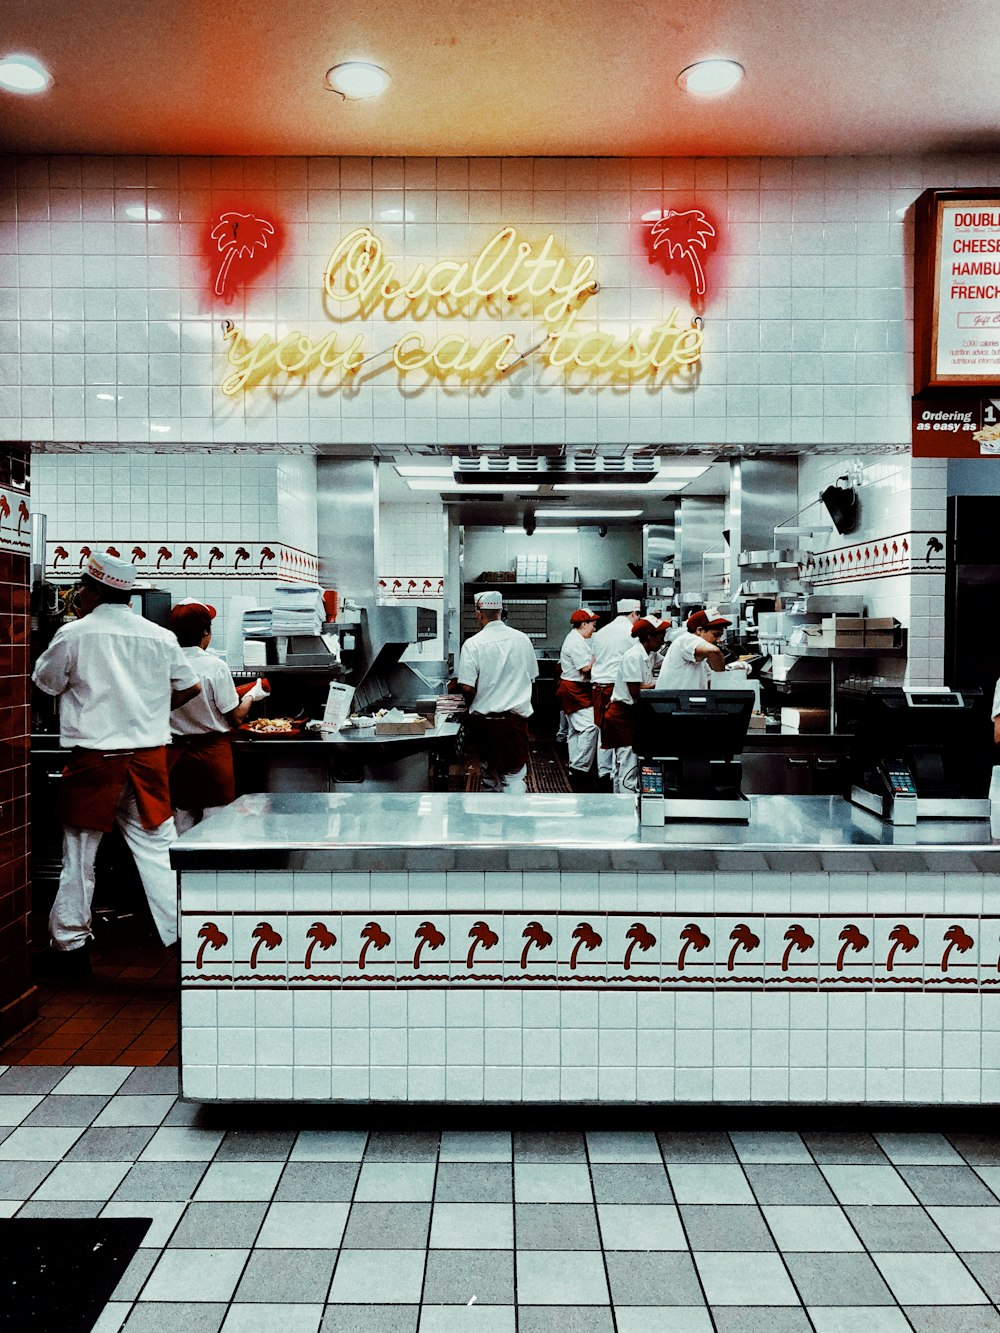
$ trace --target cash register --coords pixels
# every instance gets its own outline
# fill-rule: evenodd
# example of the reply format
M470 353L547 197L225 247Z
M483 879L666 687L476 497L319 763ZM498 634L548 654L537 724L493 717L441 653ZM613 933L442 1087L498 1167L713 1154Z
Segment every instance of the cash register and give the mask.
M992 758L992 732L979 689L956 691L943 688L908 689L899 687L873 687L855 709L855 734L851 749L851 774L850 801L894 825L915 825L918 819L989 819L990 807L988 795Z
M638 811L641 824L659 825L676 820L749 822L751 805L741 789L742 775L741 756L756 695L749 690L701 691L672 689L643 691L635 706L635 737L633 746L638 762Z

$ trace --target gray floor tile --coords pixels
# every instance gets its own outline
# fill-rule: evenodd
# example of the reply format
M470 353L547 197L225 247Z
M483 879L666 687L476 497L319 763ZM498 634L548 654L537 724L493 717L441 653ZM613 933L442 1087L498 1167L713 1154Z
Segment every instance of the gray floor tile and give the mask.
M162 1122L164 1126L207 1125L211 1113L209 1109L197 1104L177 1101L170 1110Z
M901 1165L898 1169L915 1195L924 1206L937 1205L972 1205L1000 1207L1000 1202L972 1169L966 1166Z
M668 1165L675 1163L710 1163L715 1164L736 1163L737 1157L728 1133L720 1132L690 1133L662 1132L657 1135L664 1159Z
M863 1248L862 1243L844 1212L839 1207L816 1205L767 1205L763 1211L779 1249L794 1252L856 1252Z
M755 1252L701 1253L695 1252L695 1259L708 1303L713 1306L798 1306L800 1302L780 1255Z
M361 1165L356 1162L289 1162L284 1168L274 1197L276 1201L312 1201L335 1202L351 1201Z
M323 1304L296 1304L245 1303L231 1305L220 1333L318 1333L323 1314Z
M372 1202L416 1202L431 1201L434 1192L436 1166L433 1162L412 1163L406 1162L370 1162L366 1160L362 1165L355 1193L355 1201Z
M836 1200L819 1168L813 1165L748 1164L745 1169L753 1192L760 1205L834 1205Z
M442 1133L439 1156L439 1162L510 1162L512 1158L512 1136L510 1131L487 1130L479 1131L447 1130Z
M518 1333L614 1333L614 1324L610 1308L598 1306L534 1306L518 1305Z
M671 1186L678 1203L725 1204L753 1204L754 1200L742 1166L738 1164L697 1164L673 1164L669 1170Z
M938 1252L948 1250L948 1244L923 1208L909 1206L877 1206L856 1205L847 1207L845 1211L867 1250L886 1252L896 1250L905 1251Z
M514 1305L485 1306L477 1304L471 1307L442 1305L434 1306L424 1304L421 1309L419 1333L515 1333L516 1314Z
M597 1222L597 1216L593 1204L519 1204L515 1205L517 1248L527 1250L599 1250L601 1245Z
M418 1333L419 1305L380 1305L362 1305L328 1306L324 1313L320 1333Z
M686 1251L688 1246L676 1206L651 1204L600 1204L598 1208L601 1238L605 1250L656 1251Z
M111 1297L113 1301L124 1301L131 1302L137 1299L140 1291L160 1257L157 1251L152 1249L139 1248L123 1274Z
M200 1201L269 1201L277 1187L283 1164L275 1162L236 1162L214 1163L209 1164L198 1186L195 1197Z
M812 1326L807 1315L801 1307L763 1306L745 1308L721 1306L714 1306L712 1311L718 1333L812 1333Z
M163 1094L170 1093L176 1095L179 1090L179 1076L177 1067L153 1067L136 1067L120 1086L120 1094L127 1095Z
M817 1162L822 1163L856 1165L886 1163L888 1159L877 1141L872 1135L865 1133L827 1132L807 1132L802 1134L803 1141Z
M53 1168L53 1162L31 1161L0 1161L0 1198L11 1200L24 1200L30 1197L38 1186Z
M515 1163L586 1163L585 1139L581 1132L546 1132L515 1132L513 1136L513 1155Z
M300 1202L296 1203L272 1203L269 1207L262 1227L255 1243L258 1248L314 1248L335 1249L340 1245L347 1219L349 1206L346 1202Z
M368 1136L366 1131L340 1131L304 1130L299 1132L290 1155L290 1161L360 1161L364 1154Z
M976 1173L984 1182L996 1198L1000 1199L1000 1166L981 1165L977 1165L973 1168Z
M69 1072L65 1066L46 1066L16 1065L8 1068L0 1077L0 1094L49 1093Z
M142 1217L151 1219L151 1224L140 1242L143 1248L161 1249L166 1246L185 1208L185 1203L173 1201L143 1201L139 1203L108 1203L101 1210L101 1218L127 1218Z
M577 1163L525 1163L514 1161L514 1195L516 1203L589 1203L593 1199L590 1172L585 1162Z
M708 1308L703 1305L683 1307L626 1307L618 1305L615 1312L618 1333L662 1333L707 1333L714 1333L715 1328Z
M424 1249L410 1251L400 1250L341 1250L335 1271L329 1297L330 1303L357 1305L366 1305L375 1294L383 1304L411 1305L420 1301L425 1259Z
M859 1166L855 1165L824 1165L821 1170L841 1205L863 1204L874 1205L915 1205L917 1200L897 1170L890 1165ZM943 1170L948 1168L930 1168L936 1170Z
M476 1304L499 1305L511 1305L514 1301L514 1256L512 1250L433 1250L428 1253L422 1300L428 1304L455 1304L466 1305L474 1298Z
M956 1251L1000 1252L1000 1209L989 1207L944 1207L932 1206L927 1209L935 1223Z
M698 1305L703 1299L692 1259L689 1254L673 1252L648 1253L632 1251L619 1251L606 1254L608 1278L613 1301L616 1305L645 1306Z
M248 1257L248 1251L235 1249L205 1250L166 1249L160 1256L139 1297L141 1301L173 1301L180 1292L192 1303L230 1301Z
M248 1249L253 1246L267 1210L266 1202L208 1202L188 1204L169 1243L171 1248L198 1249L218 1249L225 1248Z
M431 1203L427 1202L408 1203L356 1202L351 1207L342 1243L346 1249L418 1249L426 1246L430 1225Z
M14 1129L12 1133L0 1143L0 1161L35 1161L60 1162L83 1131L83 1127L46 1127L32 1128L20 1126Z
M56 1097L45 1097L40 1103L22 1122L26 1126L34 1127L45 1126L63 1126L84 1127L89 1126L111 1098L107 1095L86 1096L82 1095L67 1095Z
M175 1098L167 1094L149 1094L126 1096L120 1094L113 1097L95 1119L94 1123L99 1126L125 1126L160 1125L174 1104Z
M140 1163L133 1166L114 1195L114 1201L147 1200L184 1201L192 1197L205 1170L205 1163Z
M248 1161L259 1162L284 1162L289 1156L297 1134L294 1130L267 1129L263 1130L231 1130L225 1133L214 1159L220 1162Z
M961 1256L993 1303L1000 1305L1000 1252L988 1253L962 1252Z
M674 1201L667 1173L661 1165L638 1163L617 1165L595 1164L591 1167L594 1196L598 1203L647 1203L668 1204Z
M253 1250L250 1255L233 1300L247 1303L263 1300L278 1304L298 1302L324 1304L338 1253L331 1249L296 1249Z
M0 1094L0 1126L8 1128L24 1122L26 1118L44 1099L44 1094Z
M913 1333L910 1324L903 1312L897 1306L847 1306L829 1307L809 1306L808 1312L817 1333Z
M587 1131L586 1138L588 1154L591 1163L647 1163L660 1164L662 1160L657 1137L651 1132L611 1131Z
M886 1155L894 1164L961 1165L963 1160L944 1135L935 1133L880 1133L875 1136Z
M600 1251L518 1251L516 1256L518 1302L527 1305L572 1306L593 1305L604 1306L611 1305L603 1257Z
M123 1333L177 1333L180 1329L187 1333L219 1333L227 1308L225 1304L153 1303L137 1305L131 1312L124 1326Z
M115 1094L133 1071L130 1067L108 1066L76 1066L66 1070L65 1075L53 1090L56 1095L83 1095ZM4 1086L0 1084L0 1092Z
M100 1214L105 1205L102 1200L30 1200L17 1211L17 1218L93 1218Z
M514 1244L514 1210L511 1204L439 1203L434 1204L429 1247L445 1249L512 1249Z
M375 1131L370 1135L365 1153L365 1162L390 1162L423 1163L436 1161L439 1147L440 1135L436 1132L423 1131L401 1132Z
M983 1134L950 1134L946 1137L960 1155L971 1165L1000 1165L1000 1134L987 1135ZM3 1083L0 1079L0 1090L3 1090Z
M738 1157L745 1163L770 1164L812 1164L813 1160L800 1135L794 1132L772 1131L742 1131L730 1133L730 1137Z
M993 1308L982 1306L946 1306L916 1307L910 1306L905 1309L915 1333L998 1333L1000 1329L1000 1314Z
M814 1254L788 1253L783 1257L794 1280L803 1303L807 1306L840 1306L895 1305L894 1299L873 1261L866 1254Z
M698 1205L684 1204L680 1209L690 1248L695 1251L773 1251L775 1247L763 1215L756 1206L736 1205Z
M480 1163L440 1162L437 1173L435 1200L447 1202L511 1202L513 1198L513 1186L512 1169L508 1164L496 1162Z
M119 1162L65 1162L59 1164L38 1188L34 1197L41 1199L64 1200L99 1200L106 1201L111 1198L130 1169L129 1163Z
M149 1141L141 1153L141 1160L152 1161L209 1161L214 1157L223 1137L223 1131L189 1126L168 1126L164 1125L151 1132ZM138 1132L122 1130L118 1133ZM102 1131L109 1134L115 1131Z
M65 1161L124 1161L135 1162L156 1130L148 1127L88 1128L76 1141L65 1157Z
M902 1305L972 1305L989 1303L986 1295L957 1254L919 1254L877 1253L872 1256L898 1303Z

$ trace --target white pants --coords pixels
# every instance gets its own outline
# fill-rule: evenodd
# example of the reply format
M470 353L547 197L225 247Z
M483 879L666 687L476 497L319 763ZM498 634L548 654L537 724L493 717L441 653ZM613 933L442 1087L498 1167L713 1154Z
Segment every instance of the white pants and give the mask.
M207 807L203 810L191 809L174 809L173 816L178 837L199 823L224 809L223 805Z
M173 818L168 820L155 829L146 831L140 819L131 783L126 782L116 813L116 821L132 854L141 879L155 926L164 945L170 945L177 940L177 877L169 865L169 848L177 837ZM66 827L63 836L63 861L58 890L49 917L49 929L52 945L56 950L67 951L82 947L92 935L91 910L94 888L94 865L99 844L103 835L102 831Z
M638 765L634 750L630 747L619 747L603 752L612 757L612 789L615 794L629 793L638 791L637 778Z
M594 719L593 708L587 707L567 715L569 731L568 740L568 764L570 768L583 772L589 772L594 764L599 738L599 731Z
M526 792L526 786L527 764L512 773L503 774L480 760L481 778L481 791L510 794L522 794Z
M560 710L559 717L559 722L555 738L556 742L566 742L568 738L569 723L568 722L568 715L564 712Z

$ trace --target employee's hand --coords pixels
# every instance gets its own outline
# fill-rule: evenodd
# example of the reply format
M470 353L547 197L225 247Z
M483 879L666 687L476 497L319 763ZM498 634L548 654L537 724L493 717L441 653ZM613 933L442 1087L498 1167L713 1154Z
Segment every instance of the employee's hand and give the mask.
M726 665L725 670L730 671L740 670L749 675L751 670L751 666L749 663L741 661L736 661Z

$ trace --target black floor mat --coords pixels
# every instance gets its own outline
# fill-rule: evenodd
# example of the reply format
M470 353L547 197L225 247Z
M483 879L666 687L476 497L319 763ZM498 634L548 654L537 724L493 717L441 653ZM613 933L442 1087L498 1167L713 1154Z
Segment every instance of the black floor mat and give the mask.
M150 1218L78 1219L27 1218L0 1220L0 1329L15 1333L90 1333L152 1222Z

